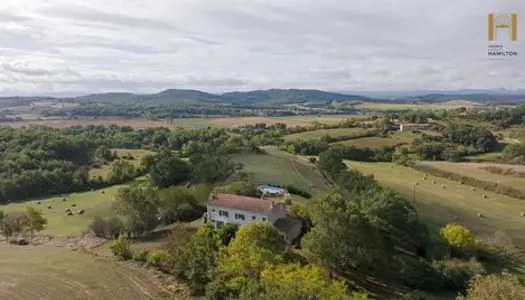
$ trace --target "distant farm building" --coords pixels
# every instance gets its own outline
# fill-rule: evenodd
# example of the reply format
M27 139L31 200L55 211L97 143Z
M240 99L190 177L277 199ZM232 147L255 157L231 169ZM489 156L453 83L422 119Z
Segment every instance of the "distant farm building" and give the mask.
M431 125L432 124L424 123L404 123L406 124L401 123L399 126L399 131L404 131L417 130L428 129Z
M288 193L286 189L278 187L267 185L262 185L258 187L258 189L262 194L270 196L280 196L284 195Z

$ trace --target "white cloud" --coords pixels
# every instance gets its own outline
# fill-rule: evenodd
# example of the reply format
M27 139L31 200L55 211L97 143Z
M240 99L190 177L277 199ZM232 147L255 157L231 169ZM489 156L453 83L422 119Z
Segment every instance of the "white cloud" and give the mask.
M5 94L41 94L113 91L151 92L166 88L193 88L216 92L265 88L314 88L330 90L398 90L421 89L504 88L512 89L523 88L525 44L525 2L512 0L492 0L481 2L477 0L448 1L436 0L287 0L149 0L87 0L3 0L0 16L0 90ZM519 27L521 41L516 44L522 60L491 60L487 58L487 13L517 12L521 17Z

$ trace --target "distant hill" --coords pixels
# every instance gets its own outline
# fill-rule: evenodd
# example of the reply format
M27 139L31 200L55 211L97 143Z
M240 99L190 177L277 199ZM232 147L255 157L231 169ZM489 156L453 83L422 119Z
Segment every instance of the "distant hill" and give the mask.
M0 106L4 107L28 103L32 101L45 100L67 101L85 103L131 104L162 105L170 104L179 105L209 105L209 103L217 103L234 104L242 106L278 106L288 104L302 104L322 106L335 102L376 102L399 103L439 103L454 100L463 100L486 104L519 104L525 102L525 90L508 91L503 89L495 90L423 91L391 92L361 92L366 95L352 94L344 92L339 93L307 89L275 89L233 92L229 92L219 95L196 90L180 89L169 89L155 94L107 93L92 94L78 97L59 98L45 97L0 97Z

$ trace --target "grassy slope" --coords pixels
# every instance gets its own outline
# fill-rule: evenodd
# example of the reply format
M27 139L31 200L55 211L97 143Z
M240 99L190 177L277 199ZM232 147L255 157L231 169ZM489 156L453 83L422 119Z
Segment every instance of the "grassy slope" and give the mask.
M244 164L244 171L251 174L251 179L257 183L276 184L285 185L292 184L302 189L312 191L311 186L315 187L314 190L323 190L329 187L318 171L313 169L314 167L302 160L296 159L272 147L266 147L267 154L244 154L234 157L234 160Z
M327 135L334 137L346 136L349 135L358 134L366 132L366 130L362 128L335 128L333 129L324 129L293 134L284 137L285 140L291 140L304 139L302 140L310 139L314 139L323 137Z
M388 138L376 137L367 137L365 138L361 138L343 141L335 143L336 144L340 144L352 146L361 147L377 148L383 146L395 146L404 143L403 141Z
M21 211L28 205L34 206L41 209L48 220L47 228L41 234L65 236L76 235L86 231L90 220L95 216L99 215L103 216L108 215L113 201L113 197L121 186L121 184L104 189L91 192L75 193L67 195L51 197L46 199L38 200L42 203L37 205L37 200L17 203L13 203L6 205L0 205L0 210L6 212L17 211ZM66 208L71 208L74 213L81 209L85 210L84 215L79 215L67 216L65 212ZM49 204L53 207L50 209L46 208ZM74 202L77 207L70 207ZM61 201L66 196L67 201Z
M516 176L495 174L489 172L481 168L491 166L500 168L505 170L509 169L513 169L521 172L525 172L525 166L520 166L501 164L479 163L464 163L438 162L430 162L422 162L422 164L426 164L451 172L477 179L489 182L495 182L502 185L512 187L519 190L525 191L525 178Z
M415 186L415 194L416 207L424 220L431 224L440 226L454 221L454 217L458 216L461 223L465 224L477 234L490 234L496 231L503 231L515 239L520 246L525 246L525 218L521 217L520 213L525 210L525 201L481 190L471 191L469 186L464 185L445 179L428 175L428 180L422 180L424 173L402 166L395 166L391 168L392 164L386 163L364 163L350 162L349 164L354 168L365 173L372 173L379 182L390 187L406 197L412 200L412 192ZM477 218L477 213L483 213L487 218ZM482 198L483 194L489 195L487 199ZM446 189L441 188L444 183ZM433 180L437 184L432 184ZM418 186L414 185L419 182Z
M79 252L53 246L11 246L1 243L0 249L0 299L19 300L30 300L34 299L49 300L65 300L108 299L115 300L119 299L134 300L153 299L162 291L155 279L143 270L129 265Z

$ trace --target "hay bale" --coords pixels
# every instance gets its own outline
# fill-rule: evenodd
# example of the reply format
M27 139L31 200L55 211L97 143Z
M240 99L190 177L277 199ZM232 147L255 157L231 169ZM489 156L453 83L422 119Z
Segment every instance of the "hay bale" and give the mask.
M428 178L426 177L424 177L421 179L425 180Z
M414 184L417 186L420 184L417 182Z
M53 207L50 205L48 205L47 208L50 209Z
M483 198L487 198L489 197L485 194L483 194Z
M16 242L17 246L18 245L24 246L30 244L23 238L19 238Z
M478 218L482 218L485 216L481 213L478 213L477 216Z
M101 191L101 194L105 194L105 191Z
M445 189L446 189L446 187L443 183L442 188Z
M66 213L71 211L70 207L69 209L68 207L65 211Z
M72 216L74 214L70 211L69 211L65 214L68 216Z
M469 189L472 191L474 191L477 190L473 187Z
M81 209L78 211L78 215L83 215L85 211L83 210L85 209Z
M436 181L432 181L432 184L436 184Z
M463 185L464 183L464 181L460 181L460 184Z
M66 201L67 199L66 198L62 198L62 201Z
M38 201L37 204L41 204L41 201Z
M76 207L76 204L74 203L70 206L75 207Z
M93 188L90 190L93 192L96 190Z
M525 212L521 212L520 216L521 214L521 217L525 217Z

